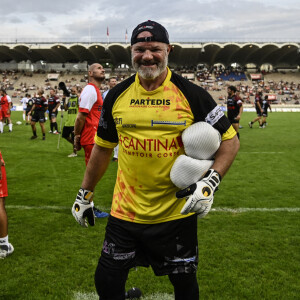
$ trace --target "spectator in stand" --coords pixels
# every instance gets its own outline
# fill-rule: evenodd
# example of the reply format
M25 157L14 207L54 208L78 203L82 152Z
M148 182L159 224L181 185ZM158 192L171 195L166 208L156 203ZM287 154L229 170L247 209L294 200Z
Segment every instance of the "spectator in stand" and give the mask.
M262 111L263 113L262 109L261 104L262 106L262 91L260 90L256 93L255 98L255 107L257 115L257 117L255 118L250 122L248 124L250 128L253 128L253 124L257 121L258 121L260 126L261 126L261 121Z
M50 124L50 129L49 133L58 134L59 134L56 120L58 112L58 109L60 105L60 101L56 94L54 89L52 87L50 90L50 95L48 101L48 105Z
M45 112L47 109L47 101L45 97L43 95L45 90L41 89L39 90L38 91L38 97L35 98L34 103L29 113L27 114L32 115L31 124L33 135L30 139L35 139L37 138L36 129L36 122L39 122L42 131L43 137L42 139L45 140Z
M239 138L239 124L243 110L243 105L241 99L237 96L236 95L237 90L235 86L229 86L227 90L228 94L227 103L227 116L230 122L237 133L237 137Z
M8 120L9 132L12 132L12 126L11 117L10 119L11 113L12 103L11 98L7 95L6 90L2 88L0 91L1 96L0 103L1 108L0 111L0 133L3 133L5 121L6 123Z

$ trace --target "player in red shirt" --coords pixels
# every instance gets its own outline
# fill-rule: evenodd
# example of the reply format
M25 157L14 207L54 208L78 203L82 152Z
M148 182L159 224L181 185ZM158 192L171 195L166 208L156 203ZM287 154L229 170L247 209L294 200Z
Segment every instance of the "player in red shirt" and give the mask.
M8 241L8 224L6 211L5 206L5 199L8 195L7 184L6 176L5 165L4 161L2 157L1 150L0 152L0 259L5 257L13 253L14 249L12 245Z
M6 121L7 119L9 124L9 132L13 131L12 130L12 123L10 119L12 105L11 98L9 97L4 89L1 89L0 94L1 92L0 107L0 133L3 133L3 128Z
M100 88L101 84L105 79L105 71L101 64L95 63L90 66L88 70L88 74L89 82L82 91L79 100L79 109L75 123L74 130L74 150L79 151L83 146L85 153L85 162L87 166L94 144L94 140L95 136L98 126L102 108L103 104L103 100L100 92ZM106 213L101 211L94 207L94 212L96 217L106 217L109 215Z
M83 89L79 99L79 111L75 123L74 130L75 138L74 143L74 147L77 151L81 149L81 145L84 149L85 153L85 161L87 166L94 143L94 138L97 130L103 103L102 97L100 92L100 88L101 84L105 78L105 71L101 65L96 63L89 67L88 74L89 78L89 82L85 88Z

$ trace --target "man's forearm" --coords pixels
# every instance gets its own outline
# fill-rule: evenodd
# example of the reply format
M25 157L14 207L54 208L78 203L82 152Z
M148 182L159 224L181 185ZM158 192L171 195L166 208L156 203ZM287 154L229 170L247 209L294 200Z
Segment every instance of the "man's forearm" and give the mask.
M113 149L101 147L96 144L95 144L93 148L89 162L86 169L83 181L81 187L85 189L87 189L93 191L96 185L100 179L101 179L105 172L109 164Z
M85 114L79 112L76 119L74 127L74 133L75 137L76 135L80 135L82 131L85 124L86 116Z
M214 165L213 163L212 169L216 170L222 177L223 178L233 162L239 149L240 145L239 141L236 135L232 139L223 141L220 146L215 156Z
M55 106L54 111L57 111L60 105L60 103L59 103Z

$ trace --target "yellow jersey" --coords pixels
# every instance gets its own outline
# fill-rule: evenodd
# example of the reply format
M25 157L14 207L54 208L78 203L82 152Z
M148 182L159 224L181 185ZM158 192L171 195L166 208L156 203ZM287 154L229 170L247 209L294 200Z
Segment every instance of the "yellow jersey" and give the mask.
M221 133L223 140L232 138L236 133L220 108L206 91L200 87L193 84L168 69L167 77L161 86L153 91L146 91L140 84L138 74L134 75L113 88L105 99L95 141L98 146L113 148L119 143L118 166L117 177L113 195L111 215L117 218L132 222L148 224L154 224L187 217L191 215L181 215L180 212L185 202L185 199L177 199L175 194L179 189L170 181L170 171L174 162L179 155L184 154L184 149L181 138L182 132L194 122L205 121L209 123Z

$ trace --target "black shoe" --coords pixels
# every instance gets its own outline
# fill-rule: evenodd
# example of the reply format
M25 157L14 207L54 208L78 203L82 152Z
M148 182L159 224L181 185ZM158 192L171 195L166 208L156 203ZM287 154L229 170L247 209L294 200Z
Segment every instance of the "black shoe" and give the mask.
M32 140L37 138L38 137L34 135L34 137L33 135L30 139Z
M46 139L44 135L42 139L43 140L45 140Z
M135 287L132 288L125 293L125 299L139 299L142 295L142 293L140 289Z

